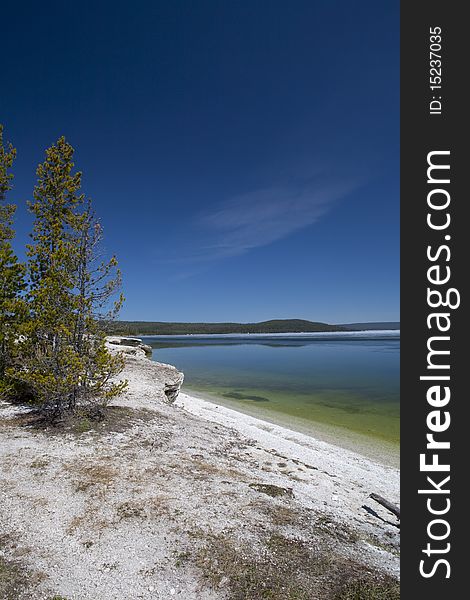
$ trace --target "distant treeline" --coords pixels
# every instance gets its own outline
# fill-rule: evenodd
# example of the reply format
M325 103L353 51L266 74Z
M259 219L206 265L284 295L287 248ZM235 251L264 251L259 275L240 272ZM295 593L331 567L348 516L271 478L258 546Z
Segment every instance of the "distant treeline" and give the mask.
M377 330L400 330L400 322L392 321L394 322L376 322L358 323L342 324L339 326L351 331Z
M233 333L237 334L258 333L285 333L318 332L347 331L346 327L342 326L296 319L287 319L285 320L272 320L256 323L180 323L133 321L114 321L111 326L111 333L118 335L173 335L196 334L226 334Z

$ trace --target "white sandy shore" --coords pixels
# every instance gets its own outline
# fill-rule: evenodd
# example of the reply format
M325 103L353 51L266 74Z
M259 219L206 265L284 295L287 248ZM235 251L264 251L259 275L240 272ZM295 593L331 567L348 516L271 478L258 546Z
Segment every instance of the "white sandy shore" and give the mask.
M257 418L208 401L202 398L182 392L174 403L190 413L209 421L231 428L247 438L255 441L259 446L268 451L273 451L292 461L307 465L316 470L335 474L333 485L325 485L320 489L313 490L310 482L296 482L294 486L298 497L302 496L306 505L318 507L325 505L339 517L357 518L357 509L367 500L367 493L375 492L399 505L399 470L368 458L363 455L341 447Z
M192 399L184 405L189 411L195 414L191 406L202 410L201 416L211 419L211 410L215 406L215 410L225 415L228 421L238 415L248 417L248 421L258 425L265 430L278 428L276 435L292 438L292 434L302 434L302 439L321 441L330 446L339 447L383 465L399 469L400 461L399 448L396 444L344 428L323 423L313 423L287 415L279 413L262 412L252 405L248 408L235 406L228 406L217 396L209 393L192 390L183 387L181 400L185 397ZM228 409L230 413L224 413L224 409Z
M0 409L0 532L3 539L0 556L25 570L28 586L15 596L15 600L49 600L55 593L71 600L166 600L173 597L183 600L224 600L227 596L226 584L211 588L198 570L196 556L201 548L210 556L213 542L221 539L236 552L251 552L250 561L265 556L269 536L276 535L305 545L314 552L323 547L333 567L353 564L399 576L399 530L395 517L368 498L372 491L397 504L399 500L399 472L353 452L182 393L174 404L168 404L164 390L182 379L176 368L153 362L130 349L124 374L130 383L127 392L113 404L124 413L127 426L80 433L54 433L18 425L14 418L21 412L5 403ZM273 487L283 493L275 498L265 492ZM177 560L177 556L188 556L187 564Z

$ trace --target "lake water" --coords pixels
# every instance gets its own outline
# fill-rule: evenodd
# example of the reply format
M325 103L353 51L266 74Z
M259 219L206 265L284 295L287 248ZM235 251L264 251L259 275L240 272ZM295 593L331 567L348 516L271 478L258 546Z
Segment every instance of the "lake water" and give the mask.
M153 360L174 365L185 374L185 389L232 408L315 435L322 431L330 440L332 435L382 442L398 449L399 437L399 332L363 332L347 334L230 335L147 337L145 341L153 347Z

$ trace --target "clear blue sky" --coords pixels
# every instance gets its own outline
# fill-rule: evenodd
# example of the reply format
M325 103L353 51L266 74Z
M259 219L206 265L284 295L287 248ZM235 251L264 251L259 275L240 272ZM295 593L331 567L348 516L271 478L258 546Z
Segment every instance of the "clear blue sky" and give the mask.
M272 318L302 318L331 322L399 320L399 0L372 1L256 0L141 1L9 3L2 8L2 66L0 100L0 121L18 150L12 199L19 204L17 250L20 254L32 222L23 204L32 194L37 163L42 161L44 150L63 133L76 149L76 164L84 174L84 191L91 197L104 227L108 252L117 254L123 271L126 302L123 319L175 321L254 321Z

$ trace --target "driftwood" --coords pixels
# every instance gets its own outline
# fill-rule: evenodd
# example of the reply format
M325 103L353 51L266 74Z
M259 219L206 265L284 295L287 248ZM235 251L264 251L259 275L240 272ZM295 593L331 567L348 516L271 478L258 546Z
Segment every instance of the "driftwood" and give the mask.
M379 495L374 493L371 493L369 497L371 498L384 507L392 513L399 519L400 519L400 510L397 506L385 499Z

